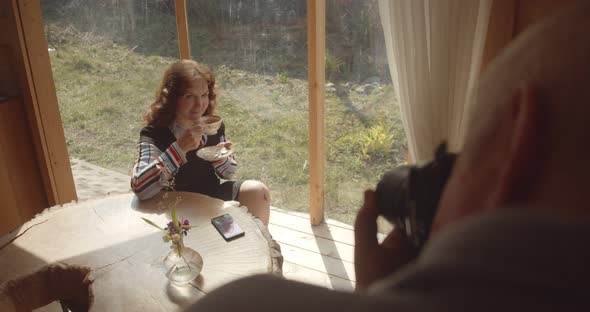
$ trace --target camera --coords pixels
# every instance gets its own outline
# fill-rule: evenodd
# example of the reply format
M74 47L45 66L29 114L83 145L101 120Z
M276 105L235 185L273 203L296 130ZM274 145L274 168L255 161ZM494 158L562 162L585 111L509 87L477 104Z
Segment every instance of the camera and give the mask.
M447 152L446 142L437 147L434 160L423 165L409 166L400 166L384 174L376 188L377 206L381 215L404 233L418 250L422 247L428 238L441 195L452 170L457 155Z

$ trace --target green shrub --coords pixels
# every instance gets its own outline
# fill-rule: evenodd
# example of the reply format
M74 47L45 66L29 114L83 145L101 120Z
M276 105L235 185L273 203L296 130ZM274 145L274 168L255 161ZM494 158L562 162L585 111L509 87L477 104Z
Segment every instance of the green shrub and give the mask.
M289 82L289 78L288 75L285 71L281 71L276 74L276 76L277 80L281 83L283 84L287 84Z
M338 161L345 160L349 169L356 166L350 162L354 160L366 159L374 159L392 156L395 137L393 129L380 123L368 128L363 128L356 132L351 132L338 138L333 142L328 142L328 159L331 161Z
M392 132L390 128L380 124L364 130L359 134L359 139L361 147L361 152L364 158L370 158L383 157L389 155L391 152L392 146L394 142L394 136L391 134Z

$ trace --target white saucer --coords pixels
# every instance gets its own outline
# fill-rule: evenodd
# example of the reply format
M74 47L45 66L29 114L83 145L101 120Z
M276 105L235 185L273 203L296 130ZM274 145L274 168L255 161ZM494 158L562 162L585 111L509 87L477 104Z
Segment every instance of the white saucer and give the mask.
M222 146L208 146L210 147L205 147L198 150L197 149L196 155L204 160L212 162L227 158L229 156L234 153L232 149L227 149L226 147Z

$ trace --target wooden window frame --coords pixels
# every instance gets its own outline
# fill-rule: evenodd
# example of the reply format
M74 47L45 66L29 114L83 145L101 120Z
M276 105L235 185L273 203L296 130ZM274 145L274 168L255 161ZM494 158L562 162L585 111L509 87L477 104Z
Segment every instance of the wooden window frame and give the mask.
M57 98L48 51L48 46L45 36L40 1L29 0L25 1L11 0L12 13L16 21L20 53L19 58L23 60L26 75L23 79L23 100L25 104L38 162L49 206L68 203L77 200L77 196L62 123Z
M43 29L40 0L10 0L13 6L15 16L20 22L21 30L19 34L27 70L27 83L30 89L30 96L27 107L29 122L34 138L47 196L50 205L63 204L77 199L58 103L47 50L47 44ZM325 130L324 118L325 108L325 44L326 0L307 0L309 113L310 213L311 224L320 224L324 218ZM517 0L506 0L494 4L482 68L514 37L514 18ZM190 47L186 8L186 0L175 0L177 32L181 59L190 59Z
M33 139L49 205L63 204L77 199L75 187L52 74L46 39L44 35L40 0L10 0L18 26L18 33L22 57L26 70L25 84L28 88L24 98ZM320 224L324 219L325 129L324 118L325 108L325 48L326 0L307 0L307 10L309 110L310 220L312 224ZM545 0L543 8L533 12L530 7L535 1L513 0L495 1L492 10L482 65L482 69L515 37L518 26L523 28L558 5L549 0ZM180 59L190 59L190 47L186 8L186 0L175 0L176 20L180 55Z

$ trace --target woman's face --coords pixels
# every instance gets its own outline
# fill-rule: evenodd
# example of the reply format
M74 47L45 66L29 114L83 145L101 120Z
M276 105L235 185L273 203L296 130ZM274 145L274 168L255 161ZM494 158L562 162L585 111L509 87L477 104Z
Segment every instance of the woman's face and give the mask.
M178 121L194 121L198 120L209 106L209 91L206 80L202 79L197 79L187 91L186 94L180 97L177 104L176 119Z

